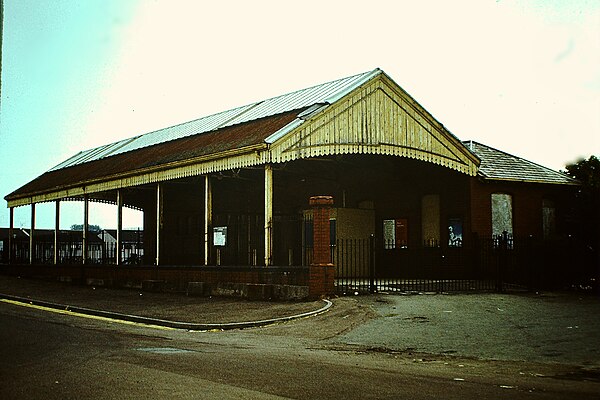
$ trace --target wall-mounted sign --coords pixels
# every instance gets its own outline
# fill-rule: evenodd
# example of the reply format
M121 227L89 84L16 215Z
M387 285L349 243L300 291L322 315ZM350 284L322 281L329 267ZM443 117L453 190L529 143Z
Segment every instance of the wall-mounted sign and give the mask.
M405 218L399 218L397 219L383 220L383 232L384 248L387 249L403 248L407 248L408 240L408 220Z
M213 230L213 245L216 246L224 246L226 245L227 237L227 227L214 227Z
M395 220L389 220L383 220L383 243L385 249L395 249Z
M448 247L462 247L463 239L463 231L462 220L459 218L450 218L448 221Z

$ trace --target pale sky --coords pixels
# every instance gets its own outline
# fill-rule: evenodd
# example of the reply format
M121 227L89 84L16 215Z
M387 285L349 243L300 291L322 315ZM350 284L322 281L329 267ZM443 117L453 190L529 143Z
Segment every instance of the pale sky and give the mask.
M8 226L8 210L3 197L81 150L122 139L317 84L380 67L461 140L472 139L557 170L581 158L600 154L600 0L534 1L475 0L431 1L298 1L70 0L4 0L4 11L0 129L0 227ZM116 213L111 207L93 206L89 222L107 228L115 227ZM54 204L37 206L36 228L54 227ZM79 205L63 205L61 229L83 221ZM30 225L29 206L15 209L15 227ZM139 217L132 213L125 216L125 226L139 225Z

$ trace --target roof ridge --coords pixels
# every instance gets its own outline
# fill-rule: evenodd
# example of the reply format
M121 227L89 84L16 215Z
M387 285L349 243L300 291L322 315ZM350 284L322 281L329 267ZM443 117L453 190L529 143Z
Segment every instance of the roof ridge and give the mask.
M476 150L472 148L473 144L480 146L488 150L505 155L510 157L516 161L525 163L531 166L539 168L547 173L551 173L564 179L570 182L574 183L577 181L561 171L557 171L551 168L530 160L524 158L520 156L512 154L502 150L497 149L493 147L474 140L464 140L463 143L470 151L477 155ZM482 165L482 168L478 171L485 176L491 179L496 179L483 171L483 170L487 168ZM484 157L478 155L482 160L482 164L484 161Z
M514 158L540 167L554 172L558 172L560 171L555 171L554 169L544 166L535 162L517 155L509 153L503 150L500 150L496 148L482 143L477 141L471 140L466 140L468 141L463 141L463 143L467 142L471 142L476 144L506 155L507 155Z
M226 127L302 108L325 101L331 104L372 77L382 73L382 69L377 68L373 70L325 82L240 106L158 129L81 151L60 163L48 171L52 171L100 159L181 138L214 131ZM158 138L151 138L152 133ZM290 101L279 101L286 98ZM224 116L222 121L218 116ZM161 139L160 134L165 134ZM317 90L322 87L322 91Z

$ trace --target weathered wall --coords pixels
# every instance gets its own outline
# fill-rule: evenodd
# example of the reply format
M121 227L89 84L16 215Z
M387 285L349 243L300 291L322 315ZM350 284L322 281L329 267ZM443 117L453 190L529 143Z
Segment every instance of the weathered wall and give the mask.
M375 233L375 210L348 208L336 208L332 210L332 215L331 217L336 219L336 238L341 240L350 239L368 239L370 235Z
M576 188L572 186L496 181L482 181L473 177L470 182L472 231L483 237L492 235L492 213L491 194L496 193L504 193L512 195L513 211L513 234L520 237L532 235L538 238L543 238L543 199L553 200L556 211L556 234L561 235L567 235L571 229L569 225L569 210Z

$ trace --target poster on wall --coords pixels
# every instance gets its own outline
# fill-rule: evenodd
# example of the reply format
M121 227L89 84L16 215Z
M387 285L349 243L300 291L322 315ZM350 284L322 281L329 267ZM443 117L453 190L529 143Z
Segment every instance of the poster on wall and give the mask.
M400 218L396 220L396 225L395 229L396 239L396 248L408 248L408 222L406 218Z
M383 231L384 249L407 248L408 238L408 230L407 225L408 223L406 218L399 218L397 219L393 219L383 220Z
M216 246L225 246L226 244L227 232L227 227L214 227L213 230L213 245Z
M448 247L462 247L463 237L463 231L462 220L459 218L450 218L448 222Z
M391 220L383 220L383 239L384 249L391 249L395 248L395 220L389 219Z

